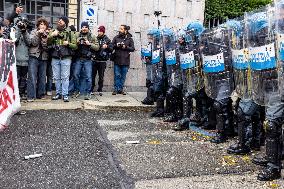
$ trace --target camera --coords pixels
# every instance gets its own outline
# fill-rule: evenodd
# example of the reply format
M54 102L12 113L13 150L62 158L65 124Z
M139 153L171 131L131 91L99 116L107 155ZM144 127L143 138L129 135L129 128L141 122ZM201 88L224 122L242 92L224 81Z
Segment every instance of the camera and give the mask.
M119 42L118 44L117 42L117 47L122 47L124 44L124 42Z
M78 43L81 45L84 45L86 40L84 37L82 37L78 39Z
M32 28L33 26L33 24L26 18L20 17L16 24L18 28L22 30L26 30L28 28Z
M45 31L45 32L41 34L41 38L44 39L46 39L48 36L48 32Z
M66 38L65 37L64 34L60 33L62 34L59 33L57 36L57 38L62 39Z

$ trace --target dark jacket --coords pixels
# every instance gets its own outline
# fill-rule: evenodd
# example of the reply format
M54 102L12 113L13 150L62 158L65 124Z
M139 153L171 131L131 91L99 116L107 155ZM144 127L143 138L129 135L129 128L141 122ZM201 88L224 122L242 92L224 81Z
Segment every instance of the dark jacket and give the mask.
M113 46L115 51L113 55L114 64L120 65L124 65L129 66L130 64L130 53L135 51L134 42L131 34L123 35L124 36L119 35L115 36L112 42ZM122 47L123 44L127 46L126 47L124 50Z
M113 49L113 44L112 44L110 39L105 35L101 37L98 36L97 39L99 43L100 48L99 51L96 52L95 59L96 61L103 62L107 61L110 57L110 53L112 53ZM104 49L101 47L105 44L108 45L108 48Z
M81 58L91 59L93 54L97 51L99 50L99 45L96 37L91 34L90 32L86 34L84 34L80 32L78 32L77 34L76 32L76 37L78 45L78 47L76 55ZM86 39L87 40L92 44L89 46L83 44L83 43ZM82 42L82 45L81 43Z
M48 37L48 46L52 48L51 51L51 56L58 59L61 58L71 57L73 54L74 50L78 49L77 48L77 43L76 34L73 32L68 28L64 29L65 30L60 31L58 36L54 37L51 35L54 30L50 31L50 33ZM68 46L64 46L63 43L64 41L68 41L69 43L69 45Z
M47 33L46 35L45 33L46 37L42 37L42 35L37 32L39 30L35 29L31 32L29 39L29 44L30 46L29 51L29 55L33 57L40 58L42 60L48 60L48 52L47 37Z

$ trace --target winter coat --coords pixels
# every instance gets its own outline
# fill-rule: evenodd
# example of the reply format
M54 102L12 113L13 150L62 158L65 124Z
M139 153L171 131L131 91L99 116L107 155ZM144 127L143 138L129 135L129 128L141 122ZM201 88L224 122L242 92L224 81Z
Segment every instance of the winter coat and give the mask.
M47 38L43 38L38 34L37 29L36 29L32 31L29 38L29 44L30 46L29 51L29 55L33 57L40 58L42 59L40 60L48 60L48 51Z
M100 48L98 52L97 50L95 57L95 60L99 62L103 62L107 61L110 57L110 52L111 54L113 50L113 46L110 39L105 35L101 37L98 36L97 38L99 43ZM109 46L105 49L104 49L101 47L105 44Z
M130 64L130 54L135 51L134 42L131 34L126 34L128 35L119 35L115 36L112 42L113 46L115 51L113 55L114 64L118 65L122 65L129 66ZM127 46L126 47L124 50L122 47L123 44Z
M80 32L78 32L77 34L76 32L76 37L78 45L78 48L76 54L78 58L84 58L91 59L95 53L95 51L98 51L99 49L99 44L96 37L90 33L84 34ZM88 41L92 44L89 46L83 44L80 44L80 40L82 40L83 39Z
M24 31L20 30L17 26L12 29L15 35L15 42L16 46L15 50L16 54L16 65L19 66L28 66L29 56L29 43L30 45L29 38L29 33L26 31Z

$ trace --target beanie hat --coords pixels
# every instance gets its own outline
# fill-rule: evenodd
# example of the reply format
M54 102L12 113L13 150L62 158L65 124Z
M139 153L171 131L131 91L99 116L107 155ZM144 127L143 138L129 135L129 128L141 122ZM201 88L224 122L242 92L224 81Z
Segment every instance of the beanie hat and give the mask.
M105 33L105 27L104 26L100 26L98 29L98 32L102 32Z
M83 21L81 24L81 28L85 27L84 26L88 28L89 28L89 25L87 21Z
M69 21L68 17L64 16L58 18L60 19L58 20L62 19L65 23L66 27L67 25L68 27Z

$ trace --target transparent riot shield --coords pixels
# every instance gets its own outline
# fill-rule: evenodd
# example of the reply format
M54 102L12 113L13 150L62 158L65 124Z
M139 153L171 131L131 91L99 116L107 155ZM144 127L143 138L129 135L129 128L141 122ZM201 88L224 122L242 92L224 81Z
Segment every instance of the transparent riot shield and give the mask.
M173 30L167 28L163 30L163 41L165 56L165 62L167 67L167 71L168 81L169 87L176 87L176 88L180 86L182 81L181 77L181 73L179 63L177 60L177 39L176 35Z
M278 81L279 91L274 91L273 95L270 96L268 105L273 105L276 103L284 102L284 69L283 71L284 63L284 0L275 0L274 9L274 19L275 27L276 45L277 65L278 77Z
M243 99L251 99L251 87L252 85L251 81L251 76L249 66L249 54L247 44L247 36L245 32L245 21L243 17L240 18L232 20L228 20L225 24L225 28L231 29L232 33L231 45L232 51L232 62L234 74L234 77L235 91L239 98Z
M278 81L278 68L276 58L275 44L274 29L273 30L274 24L273 22L274 18L274 9L271 7L265 7L265 8L254 12L246 13L246 25L248 38L250 65L252 81L252 98L254 102L260 105L267 105L271 99L275 97L272 97L279 92Z
M182 72L183 87L186 92L190 94L193 94L197 92L204 87L203 77L202 76L201 59L200 55L199 48L200 43L199 42L201 33L204 31L202 23L198 23L193 22L188 25L184 35L185 45L183 46L180 45L178 54L179 52L180 65ZM201 28L200 30L198 29Z
M203 71L204 75L204 82L206 94L211 98L217 100L221 100L229 97L234 89L233 80L232 60L231 55L232 57L231 50L231 42L230 44L232 34L231 30L223 27L219 27L209 30L205 30L202 35L201 40L202 64Z
M152 44L151 46L152 51L151 56L152 54L151 61L151 65L152 63L151 70L150 69L152 77L153 76L151 81L153 82L154 91L157 93L161 92L163 87L163 56L162 37L161 32L159 29L153 28L148 33L148 42Z

